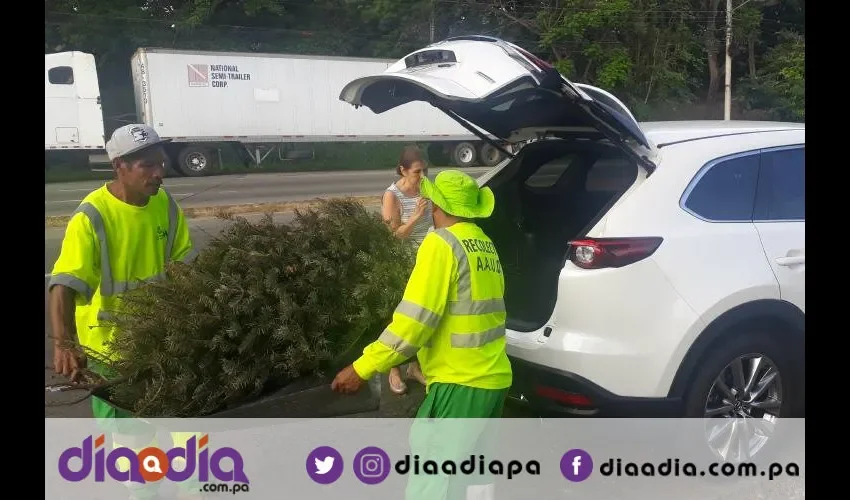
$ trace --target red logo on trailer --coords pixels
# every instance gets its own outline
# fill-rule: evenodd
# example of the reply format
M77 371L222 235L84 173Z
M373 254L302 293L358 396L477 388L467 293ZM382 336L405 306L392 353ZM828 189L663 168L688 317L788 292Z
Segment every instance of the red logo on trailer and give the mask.
M205 64L188 64L188 85L191 87L205 87L209 86L209 65Z

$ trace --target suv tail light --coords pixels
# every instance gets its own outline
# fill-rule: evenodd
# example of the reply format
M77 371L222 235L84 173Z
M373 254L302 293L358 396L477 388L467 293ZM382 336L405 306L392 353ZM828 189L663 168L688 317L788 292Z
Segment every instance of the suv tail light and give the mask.
M659 237L628 237L624 238L602 238L574 240L569 243L569 258L575 265L584 269L619 268L642 260L653 254L664 240Z

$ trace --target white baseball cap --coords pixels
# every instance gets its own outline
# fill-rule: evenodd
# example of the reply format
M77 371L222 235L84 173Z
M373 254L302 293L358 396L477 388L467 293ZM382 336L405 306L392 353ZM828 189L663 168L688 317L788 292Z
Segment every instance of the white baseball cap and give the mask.
M121 127L115 130L106 145L107 154L110 160L128 155L156 145L170 142L172 139L162 139L153 128L145 124L130 124Z

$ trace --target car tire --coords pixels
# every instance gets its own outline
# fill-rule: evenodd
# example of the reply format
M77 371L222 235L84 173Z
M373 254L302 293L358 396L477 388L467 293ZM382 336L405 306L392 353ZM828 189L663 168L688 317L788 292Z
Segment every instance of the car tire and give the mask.
M722 338L706 353L691 381L685 400L684 409L686 418L705 418L705 404L715 380L730 363L744 356L757 353L766 357L778 369L781 385L782 397L779 415L783 417L788 416L798 407L797 401L799 397L797 387L791 383L796 371L787 351L778 344L775 339L763 332L747 327Z
M706 424L705 433L699 437L703 449L702 458L715 461L754 461L761 463L777 454L783 440L781 436L788 427L782 424L782 419L794 415L801 399L801 388L795 382L798 371L790 351L779 344L775 336L769 335L763 330L749 324L723 336L704 356L692 378L684 400L684 417L702 420ZM762 424L770 428L770 437L758 448L750 448L750 458L723 456L718 454L718 449L708 443L708 436L724 425L723 420L712 417L737 416L735 422L739 423L745 420ZM751 405L747 402L754 393L752 389L746 397L734 397L735 405L723 405L733 409L727 414L708 415L707 407L715 407L717 396L723 393L717 381L722 377L727 381L727 385L736 396L744 392L730 379L734 364L741 359L745 384L754 358L761 358L758 380L767 380L770 367L778 373L761 396L752 400L758 405ZM778 399L780 404L777 417L772 423L766 420L760 407L766 403ZM689 436L687 446L693 450L694 436ZM734 478L726 477L714 477L726 481ZM772 409L768 412L776 414L776 410ZM708 404L710 396L713 404Z

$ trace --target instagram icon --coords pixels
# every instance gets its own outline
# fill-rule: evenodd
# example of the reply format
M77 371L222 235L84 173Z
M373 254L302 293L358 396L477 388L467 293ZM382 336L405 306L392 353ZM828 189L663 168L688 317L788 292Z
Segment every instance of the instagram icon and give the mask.
M389 474L391 466L389 456L382 449L375 447L367 447L360 450L355 456L352 465L356 477L365 484L373 485L383 482Z

